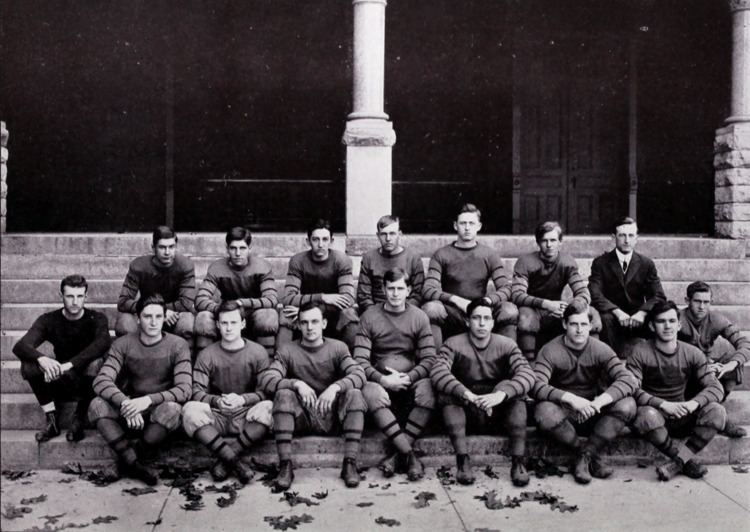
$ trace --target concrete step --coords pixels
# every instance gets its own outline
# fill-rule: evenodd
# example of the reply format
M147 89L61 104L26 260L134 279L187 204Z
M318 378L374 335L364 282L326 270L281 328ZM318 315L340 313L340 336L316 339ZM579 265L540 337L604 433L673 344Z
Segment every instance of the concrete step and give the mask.
M114 455L96 431L87 431L86 439L76 443L67 442L63 435L41 444L35 442L33 430L1 430L0 440L3 450L0 460L3 468L59 469L67 462L78 462L85 466L98 466L114 461ZM294 438L293 448L295 465L299 467L339 467L343 454L343 440L338 437L303 436ZM644 460L662 461L663 457L651 444L632 436L624 436L604 451L607 462L619 465L634 465ZM731 440L719 434L700 453L701 462L707 464L745 463L750 457L750 438ZM468 436L468 449L474 463L481 466L508 462L508 438L501 436ZM182 436L165 445L155 460L164 461L185 460L197 466L211 464L210 455L204 447ZM449 437L428 435L417 441L416 450L423 455L422 460L429 467L455 465L455 456ZM531 428L527 438L527 455L531 457L545 457L562 463L570 457L569 451L543 437ZM374 467L387 451L382 435L368 431L363 439L358 463L366 467ZM278 463L276 448L271 438L253 449L251 456L264 463ZM371 482L382 478L376 470L368 476Z
M0 360L5 361L18 360L12 352L12 349L15 344L23 335L26 331L10 330L0 331ZM46 354L50 354L53 352L51 344L45 342L37 349Z
M41 253L60 255L68 254L119 255L135 256L148 253L151 248L151 235L146 233L111 234L101 233L84 233L34 234L11 233L3 235L2 245L4 254L18 254L37 255ZM656 258L674 258L691 257L739 259L747 256L746 241L714 238L654 235L640 235L638 243L639 251ZM272 257L287 257L306 247L305 235L301 233L258 233L253 236L253 246L258 253ZM178 246L181 252L191 255L221 255L225 252L224 233L180 233ZM564 235L564 248L576 256L592 258L613 247L610 235L592 236ZM517 256L535 248L532 235L480 235L480 241L502 251L503 256ZM411 234L404 236L403 243L429 256L434 250L455 240L455 234ZM359 255L378 245L376 236L357 236L335 235L333 246L339 249L346 249L350 254ZM446 222L446 228L450 227L450 222Z

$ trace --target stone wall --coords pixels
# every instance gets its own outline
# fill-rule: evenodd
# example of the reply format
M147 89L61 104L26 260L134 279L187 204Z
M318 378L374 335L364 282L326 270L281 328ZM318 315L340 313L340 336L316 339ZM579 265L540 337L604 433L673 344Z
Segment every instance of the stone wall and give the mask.
M715 173L715 204L714 211L716 236L735 238L750 238L750 123L744 122L732 124L717 130L714 146L715 155L714 159Z
M3 120L0 124L0 209L0 233L6 233L7 202L7 166L8 154L7 143L9 134L6 128L6 124Z

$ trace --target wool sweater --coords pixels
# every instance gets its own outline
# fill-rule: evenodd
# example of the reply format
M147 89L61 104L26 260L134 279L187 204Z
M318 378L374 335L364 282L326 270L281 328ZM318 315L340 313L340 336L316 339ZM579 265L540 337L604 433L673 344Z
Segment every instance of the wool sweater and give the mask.
M219 300L240 300L245 308L251 311L261 309L274 309L278 302L277 292L270 264L264 259L252 254L246 267L240 268L232 266L228 258L217 260L209 266L206 276L200 286L195 301L196 310L214 312L220 305Z
M296 254L290 260L284 290L283 304L298 307L308 302L321 302L323 294L340 294L346 297L349 306L354 305L354 295L355 291L352 270L352 260L345 254L337 250L330 250L326 260L318 262L313 259L312 251L308 251Z
M591 299L586 283L580 274L577 263L571 255L560 252L553 262L544 260L538 251L521 256L515 263L511 294L512 301L519 306L541 308L544 300L560 300L564 289L566 285L570 286L574 298L589 304Z
M725 362L736 361L741 367L750 360L750 338L745 334L724 315L718 312L710 311L704 319L698 322L694 321L688 310L684 310L680 317L680 330L678 334L679 339L700 349L707 357L711 357L711 351L717 338L720 336L729 341L736 352Z
M405 271L410 278L411 290L407 302L415 306L420 306L422 299L422 293L424 281L424 269L421 257L415 252L408 248L404 248L401 252L393 255L384 255L380 248L369 250L362 258L357 291L357 303L361 313L377 303L383 303L386 299L383 284L383 275L390 269L399 268Z
M195 276L194 265L190 259L177 253L171 266L165 267L152 255L147 255L136 258L131 262L118 299L117 311L135 314L138 294L143 298L156 294L161 295L164 299L168 310L180 312L193 312L194 308L193 303L195 296Z

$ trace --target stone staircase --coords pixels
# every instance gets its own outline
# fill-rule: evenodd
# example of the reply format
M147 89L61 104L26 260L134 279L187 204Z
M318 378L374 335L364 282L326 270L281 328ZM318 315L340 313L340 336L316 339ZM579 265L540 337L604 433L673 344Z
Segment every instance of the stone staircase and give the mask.
M104 311L113 327L116 315L115 302L130 259L150 251L150 234L7 234L2 237L2 266L0 270L0 438L2 467L58 468L66 461L96 464L112 460L112 454L94 430L80 443L70 444L62 436L43 444L36 444L34 433L43 423L43 415L20 372L20 363L12 353L12 346L39 314L59 307L59 280L70 273L84 274L89 282L88 306ZM699 238L641 236L638 250L655 259L667 296L679 303L683 301L686 285L698 278L709 282L714 288L714 308L726 314L750 335L750 242ZM289 256L306 247L304 234L259 234L253 238L254 251L270 260L281 290ZM209 263L225 254L223 235L216 233L180 234L179 251L194 259L198 281L203 278ZM296 440L297 464L302 465L331 466L340 464L343 443L337 438L307 437ZM706 463L734 463L750 460L750 438L732 441L719 435L702 454ZM611 247L610 237L565 236L564 248L575 256L584 275L588 276L592 259ZM510 272L517 256L533 249L533 238L529 236L485 236L480 240L500 251ZM732 419L750 427L750 366L745 366L745 381L726 403ZM453 455L449 438L437 435L422 439L419 445L425 453L425 462L431 465L453 464ZM612 462L630 462L657 454L643 441L628 437L618 442L609 452ZM507 445L503 437L470 437L470 445L478 463L496 461ZM358 275L361 254L378 244L374 237L351 237L337 236L333 247L346 251L352 258ZM405 244L419 251L426 262L432 251L454 239L448 235L412 235L404 238ZM368 465L375 462L383 452L383 437L369 431L362 448L362 463ZM178 440L164 453L170 457L208 458L206 452L190 442ZM529 449L532 454L554 456L562 454L562 450L538 437L533 429L529 429ZM270 440L255 451L263 461L275 461L275 447ZM70 405L62 405L63 427L71 415Z

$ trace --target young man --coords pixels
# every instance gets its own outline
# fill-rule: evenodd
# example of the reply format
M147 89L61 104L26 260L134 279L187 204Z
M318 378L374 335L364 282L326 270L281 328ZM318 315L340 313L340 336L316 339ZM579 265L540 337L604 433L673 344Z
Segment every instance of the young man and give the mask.
M596 258L592 264L589 285L593 305L601 315L602 326L601 339L613 348L622 358L626 358L637 338L645 338L649 337L648 330L644 325L645 315L657 302L665 300L665 295L653 260L634 251L636 246L638 235L638 229L635 219L628 217L624 217L615 222L613 232L615 243L615 249Z
M540 430L577 452L573 474L577 483L588 484L592 478L608 478L614 471L602 463L599 454L604 446L617 438L622 429L635 418L636 404L632 396L639 382L610 347L590 335L591 326L587 306L580 302L571 302L563 312L563 326L565 333L542 347L534 363L536 381L531 394L536 399L535 420ZM582 445L578 437L579 433L589 435L586 443Z
M386 301L369 308L361 318L360 330L357 336L354 358L363 366L368 381L362 390L369 411L396 451L383 459L379 466L387 478L394 475L399 455L406 465L408 479L414 481L423 476L424 470L412 447L429 421L435 406L435 397L428 375L435 361L436 355L428 318L422 310L406 303L411 289L408 276L403 269L391 269L384 274L383 281ZM403 431L393 410L400 414L408 412Z
M561 317L569 302L562 301L562 294L567 284L572 291L573 301L579 301L588 305L591 299L586 283L580 274L577 263L571 255L560 251L563 237L562 227L555 221L547 221L538 225L535 232L535 238L539 250L522 256L515 263L511 294L511 299L518 308L518 343L525 356L530 360L534 358L537 346L543 345L562 332ZM591 334L597 336L601 328L601 322L597 311L589 306L591 322Z
M359 452L366 408L361 389L365 381L364 370L352 359L344 342L322 336L327 325L322 306L314 302L307 302L300 306L298 318L302 339L279 345L274 361L261 377L261 388L268 393L274 395L273 408L274 431L280 462L276 485L279 490L288 490L294 479L292 460L292 438L294 433L310 432L324 434L334 434L340 426L345 439L344 456L341 477L347 487L355 487L360 483L356 460Z
M726 421L726 411L720 403L724 392L713 372L709 370L706 357L698 348L678 340L679 314L677 307L671 300L655 304L649 312L648 325L655 335L654 339L637 344L628 360L628 366L641 382L641 388L634 395L639 408L633 426L639 434L672 460L656 469L660 480L666 481L681 473L692 478L702 478L708 471L694 456L709 443L717 433L723 429ZM685 444L674 441L671 436L688 436ZM687 391L689 385L698 388L698 392L690 398Z
M136 312L138 297L142 299L157 294L166 301L165 329L192 342L194 323L195 272L193 262L176 251L178 238L169 226L158 226L154 231L152 237L152 254L139 257L131 262L118 299L117 309L119 313L115 326L115 332L118 337L138 331Z
M276 334L278 329L277 292L270 264L264 259L251 253L252 235L248 229L241 227L232 227L225 236L228 257L214 262L209 266L206 276L200 286L195 301L197 313L195 330L197 351L215 342L218 336L214 314L222 301L234 300L239 302L249 318L247 333L268 351L269 357L273 354Z
M363 255L360 270L357 292L357 302L360 314L364 313L368 308L376 304L385 302L386 298L383 289L383 276L386 271L396 268L403 269L411 280L411 291L406 303L419 307L421 303L421 297L424 280L424 269L420 255L400 243L402 235L399 218L393 215L384 215L377 222L377 236L381 247L369 251Z
M430 319L435 344L439 349L443 338L464 332L466 328L466 309L470 301L487 295L488 281L492 280L495 290L488 295L492 301L496 332L515 340L518 309L510 300L510 283L504 271L500 254L477 241L477 235L481 228L481 212L472 204L464 204L454 224L458 240L437 250L431 258L423 290L424 305L423 309Z
M467 308L469 332L448 339L441 348L437 361L431 370L431 379L442 408L444 424L447 428L457 456L457 469L456 480L462 484L472 484L474 480L466 439L467 418L473 433L497 433L501 427L510 435L511 477L514 486L526 486L530 480L524 464L527 416L525 403L522 399L531 389L535 381L534 372L520 350L512 340L492 333L494 322L491 300L485 297L471 302Z
M46 427L35 435L36 441L43 442L60 434L55 402L77 399L77 403L71 427L66 436L67 441L81 441L85 436L84 430L89 403L94 396L92 383L103 357L111 343L106 316L99 312L85 308L88 284L82 275L70 275L61 280L60 289L63 308L44 314L37 318L30 329L13 347L13 352L21 361L21 373L30 386L46 417ZM54 350L54 359L36 349L45 341L50 342Z
M687 286L686 309L681 313L678 339L699 348L709 360L709 370L715 374L723 389L723 400L725 400L737 384L741 382L743 367L750 359L750 339L745 335L724 315L711 309L712 291L708 283L697 281ZM727 419L722 434L732 438L740 438L746 435L746 430ZM720 336L727 340L733 347L733 351L720 352L715 349L715 341Z
M318 219L307 230L307 240L310 250L296 254L290 260L284 289L283 308L280 312L277 345L292 341L294 330L298 328L296 320L300 306L308 302L315 302L323 305L329 326L324 333L326 337L339 339L345 342L349 349L353 348L359 319L353 306L355 292L351 259L343 252L330 249L333 239L329 221Z
M167 306L161 296L155 295L139 299L137 309L139 331L119 338L112 345L106 359L94 381L94 390L96 394L89 407L89 420L94 423L104 439L117 455L120 473L139 479L149 485L156 485L156 474L142 463L135 448L131 446L128 435L139 435L139 450L152 451L164 441L169 433L179 428L182 405L190 398L192 379L189 346L184 339L162 331ZM130 429L127 435L124 428Z
M242 337L242 330L246 327L244 308L236 301L229 300L222 303L216 311L216 320L221 340L204 349L199 355L193 370L193 399L185 405L182 413L183 427L187 435L196 439L208 448L217 459L210 472L215 481L226 480L229 471L233 471L242 484L246 484L252 479L252 470L240 459L241 455L263 439L272 425L271 411L272 403L258 387L259 375L269 366L269 358L264 348L258 344ZM224 441L223 436L233 436L229 443Z

